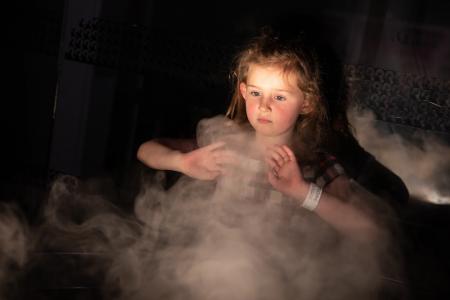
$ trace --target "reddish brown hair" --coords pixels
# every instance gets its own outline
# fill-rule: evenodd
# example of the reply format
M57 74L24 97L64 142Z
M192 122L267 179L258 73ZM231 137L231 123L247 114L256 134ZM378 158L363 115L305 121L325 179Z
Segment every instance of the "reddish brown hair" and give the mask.
M321 81L320 68L317 56L312 50L307 47L300 36L285 40L276 35L270 30L264 29L261 35L253 39L236 55L231 76L234 91L227 111L226 116L240 123L248 123L245 108L245 103L239 88L240 83L247 81L247 76L250 65L255 64L266 66L273 66L280 67L286 75L291 74L295 74L297 78L297 82L299 89L305 94L305 100L309 102L310 110L309 112L298 117L295 133L300 147L302 156L310 156L322 147L331 129L329 123L327 105L324 100L320 91Z

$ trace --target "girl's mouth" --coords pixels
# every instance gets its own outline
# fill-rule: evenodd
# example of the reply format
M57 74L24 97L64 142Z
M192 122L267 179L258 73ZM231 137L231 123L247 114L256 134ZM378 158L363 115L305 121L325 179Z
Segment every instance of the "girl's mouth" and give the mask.
M257 120L259 123L266 124L273 122L267 119L262 118L258 118Z

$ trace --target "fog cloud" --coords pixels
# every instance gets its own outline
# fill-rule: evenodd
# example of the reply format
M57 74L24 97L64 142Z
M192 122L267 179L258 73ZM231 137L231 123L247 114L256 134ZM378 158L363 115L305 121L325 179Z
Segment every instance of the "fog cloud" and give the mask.
M431 134L419 129L415 129L415 136L408 137L395 133L383 131L379 126L380 122L376 120L373 113L369 111L361 111L357 109L352 109L349 113L349 118L355 129L356 136L361 145L378 159L382 163L392 170L402 178L407 186L411 194L434 203L450 203L450 187L447 182L450 182L450 148L444 141L439 139Z

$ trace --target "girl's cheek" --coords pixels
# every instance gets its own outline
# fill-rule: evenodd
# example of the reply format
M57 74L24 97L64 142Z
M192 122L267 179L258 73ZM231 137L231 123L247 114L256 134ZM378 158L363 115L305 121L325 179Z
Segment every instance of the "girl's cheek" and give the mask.
M246 108L247 115L252 115L254 111L254 106L250 105L249 106L247 103Z
M284 110L284 109L278 111L278 115L288 123L294 123L296 122L298 118L298 114L293 113L294 110L292 109Z

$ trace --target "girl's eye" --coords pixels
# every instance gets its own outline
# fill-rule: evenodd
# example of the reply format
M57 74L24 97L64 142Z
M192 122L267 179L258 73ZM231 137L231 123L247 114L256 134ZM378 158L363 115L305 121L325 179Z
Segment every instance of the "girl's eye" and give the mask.
M260 96L260 93L257 91L252 91L251 90L250 95L255 96L255 97Z
M278 95L279 96L275 96L275 99L278 101L282 101L286 100L286 97Z

